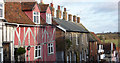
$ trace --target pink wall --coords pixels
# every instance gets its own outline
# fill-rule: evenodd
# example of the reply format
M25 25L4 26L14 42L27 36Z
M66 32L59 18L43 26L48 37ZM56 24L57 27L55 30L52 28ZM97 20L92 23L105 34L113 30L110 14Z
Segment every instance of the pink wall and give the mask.
M36 61L54 61L56 60L56 52L55 37L55 32L56 34L55 28L54 28L51 26L46 26L45 28L39 27L18 27L16 31L15 32L15 36L14 39L15 37L14 43L16 47L17 44L17 47L19 43L20 46L23 46L23 44L26 48L27 50L27 45L28 47L30 43L31 48L29 52L27 51L26 50L26 55L29 55L30 57L26 57L26 61L31 61L35 61L34 58L34 47L39 44L47 42L47 44L40 45L42 46L41 56L43 57L40 59L36 59ZM48 43L53 43L54 45L54 54L50 55L48 53L48 45L47 47ZM18 42L18 38L21 42L18 43ZM25 46L24 44L25 41ZM20 34L19 32L20 30ZM17 34L18 32L18 36ZM35 37L35 41L34 39ZM30 60L28 59L30 58Z

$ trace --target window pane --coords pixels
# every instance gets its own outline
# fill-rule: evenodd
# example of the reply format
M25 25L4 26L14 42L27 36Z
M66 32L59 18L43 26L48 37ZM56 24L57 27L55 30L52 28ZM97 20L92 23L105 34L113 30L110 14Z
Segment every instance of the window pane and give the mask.
M39 20L39 19L38 15L37 18L37 24Z
M40 54L41 52L39 48L38 55L38 56L42 56Z
M34 21L36 24L36 16L34 16Z
M50 46L48 49L48 53L50 53Z
M0 17L2 17L2 14L3 10L1 8L0 10Z
M35 57L37 57L37 50L35 50Z
M34 48L37 49L37 46Z
M53 47L51 47L51 52L53 52Z
M51 44L48 44L48 48L50 45Z

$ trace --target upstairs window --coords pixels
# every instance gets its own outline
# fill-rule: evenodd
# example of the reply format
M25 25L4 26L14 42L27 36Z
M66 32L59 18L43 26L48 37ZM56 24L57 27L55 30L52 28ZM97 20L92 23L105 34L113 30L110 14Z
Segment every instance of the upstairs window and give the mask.
M0 19L3 19L4 17L4 3L0 3Z
M38 12L33 11L33 22L36 24L40 24L40 13Z
M46 23L51 24L52 24L52 21L51 14L46 13Z
M79 38L77 34L76 35L76 45L79 45Z
M48 54L53 54L54 52L53 43L49 43L51 44L48 44Z

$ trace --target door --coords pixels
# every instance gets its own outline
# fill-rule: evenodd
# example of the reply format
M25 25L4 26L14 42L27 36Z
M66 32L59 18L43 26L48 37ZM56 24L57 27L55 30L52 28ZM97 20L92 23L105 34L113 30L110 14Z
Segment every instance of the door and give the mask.
M3 61L6 62L6 61L8 62L12 61L10 59L11 56L9 55L11 54L10 51L10 44L8 42L7 44L3 44Z
M77 60L75 52L74 55L74 63L77 63L76 58Z

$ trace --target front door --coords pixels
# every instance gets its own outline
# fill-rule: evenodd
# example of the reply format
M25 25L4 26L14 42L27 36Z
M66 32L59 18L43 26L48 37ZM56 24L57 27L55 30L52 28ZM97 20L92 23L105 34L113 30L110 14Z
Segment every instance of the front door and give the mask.
M4 44L3 45L3 61L5 62L7 62L5 61L10 62L10 56L11 58L10 53L10 43L6 43Z

